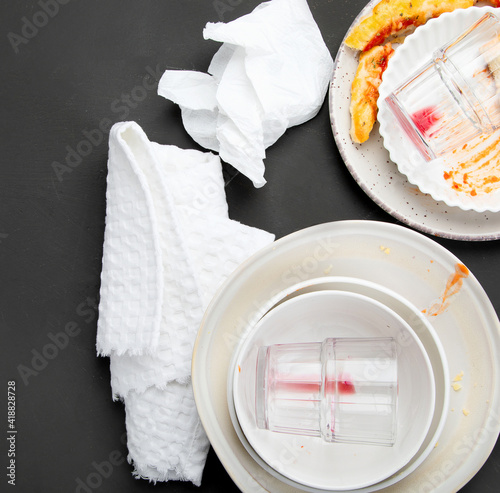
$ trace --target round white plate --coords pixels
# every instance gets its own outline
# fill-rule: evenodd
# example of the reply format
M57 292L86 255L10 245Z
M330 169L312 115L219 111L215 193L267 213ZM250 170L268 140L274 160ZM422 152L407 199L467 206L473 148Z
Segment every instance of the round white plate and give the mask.
M329 93L329 104L333 135L347 168L361 188L377 205L400 221L415 229L437 236L460 240L481 241L500 238L500 213L465 211L457 207L451 207L421 192L417 186L410 183L405 176L398 171L396 164L391 161L376 124L367 142L360 144L354 144L349 136L350 122L349 106L351 86L358 63L358 53L342 43L335 60L335 66ZM369 13L378 0L371 0L352 24L357 24L359 18Z
M252 493L270 491L275 493L299 491L272 476L253 459L242 444L232 423L227 403L227 381L230 361L246 327L257 322L270 307L268 301L290 286L326 275L354 277L381 284L407 299L420 310L428 309L440 300L459 260L451 253L432 240L406 227L374 221L342 221L312 227L279 239L244 262L218 291L207 310L199 331L193 354L192 379L198 411L213 448L237 486L244 492ZM383 489L388 492L404 491L410 493L426 488L437 493L456 491L472 478L488 458L500 432L500 396L498 375L500 371L500 323L492 305L478 281L471 273L463 282L461 289L449 299L449 306L430 320L445 350L451 377L463 371L462 390L450 394L450 410L438 444L419 467L396 484Z
M472 7L467 9L459 9L430 20L406 39L403 45L396 50L383 76L383 81L379 88L378 114L379 130L383 138L384 145L389 151L391 158L397 165L401 173L408 177L409 181L436 199L445 202L450 206L459 207L464 210L473 210L477 212L491 211L496 213L500 212L500 191L494 191L473 197L468 194L455 191L443 177L446 166L442 160L426 162L416 149L412 154L409 149L412 145L406 137L403 130L396 120L385 100L390 93L415 72L416 67L421 67L431 59L436 47L442 46L456 38L487 12L495 13L497 9L484 7L478 8Z
M430 454L438 441L445 424L449 408L450 388L450 380L447 361L444 349L435 330L426 317L410 302L393 291L378 284L358 278L326 276L317 279L313 279L290 286L270 300L269 305L271 310L285 301L307 293L326 290L340 290L364 295L382 303L394 311L409 324L421 340L430 359L434 376L435 386L435 407L434 416L427 435L420 449L406 465L389 478L373 486L358 490L359 493L366 493L384 488L399 481L414 471ZM234 407L233 396L232 372L229 372L228 387L228 402L229 412L236 432L248 452L264 469L269 470L267 465L252 448L248 442L239 424ZM319 490L310 489L316 493L323 493ZM239 355L235 350L234 359ZM229 367L234 368L233 360Z
M293 485L313 492L310 488L324 490L349 490L362 488L380 482L397 472L414 457L426 437L434 415L435 401L435 385L431 362L421 341L407 322L384 304L364 295L347 291L324 290L307 293L284 302L266 314L250 331L237 352L237 356L229 370L228 387L233 386L233 394L228 392L228 406L234 404L237 422L233 417L235 428L239 425L252 448L248 450L251 455L254 451L270 466L265 469L291 480ZM255 374L258 350L262 346L285 343L306 342L320 342L329 337L392 337L396 341L398 357L398 423L396 440L392 448L342 443L328 443L317 437L309 437L270 432L257 428L255 416Z

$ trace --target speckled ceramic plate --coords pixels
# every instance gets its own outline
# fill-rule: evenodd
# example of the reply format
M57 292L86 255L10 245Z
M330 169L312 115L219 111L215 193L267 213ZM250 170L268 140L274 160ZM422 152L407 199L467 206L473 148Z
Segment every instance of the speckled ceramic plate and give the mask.
M391 161L376 124L368 141L362 144L354 144L349 137L350 121L349 107L351 86L358 63L358 53L342 44L336 56L334 71L329 93L330 114L334 138L348 169L363 191L380 207L397 219L411 227L432 235L460 240L481 241L500 238L500 213L488 212L465 211L457 207L451 207L421 192L417 186L410 183L404 175L399 172L396 164ZM359 18L369 13L378 0L371 0L352 25L356 24Z
M263 249L241 265L219 289L207 310L199 331L193 354L192 379L197 409L213 448L236 485L245 493L289 493L301 491L279 480L258 464L243 446L232 423L227 401L228 372L235 351L249 326L253 326L276 302L275 297L281 292L300 282L327 276L341 276L364 279L381 285L397 293L428 315L445 351L450 379L459 374L461 389L451 391L448 415L438 443L424 462L411 473L396 483L381 490L388 493L429 491L444 493L458 490L475 475L490 455L500 432L500 388L498 376L500 372L500 323L491 302L473 274L456 268L461 266L460 260L433 240L407 227L376 221L339 221L302 230L280 239Z

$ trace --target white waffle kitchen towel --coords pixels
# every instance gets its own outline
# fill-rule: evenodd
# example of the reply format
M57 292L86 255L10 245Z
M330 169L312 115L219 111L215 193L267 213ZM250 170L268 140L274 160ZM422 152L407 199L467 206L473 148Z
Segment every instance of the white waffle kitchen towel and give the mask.
M303 123L316 115L323 103L333 71L333 61L310 10L306 0L273 0L260 4L253 12L228 23L208 23L203 32L203 37L223 43L213 58L207 73L191 71L167 70L159 81L158 94L180 105L184 128L198 144L219 153L220 157L251 179L256 188L265 185L264 167L265 150L277 140L289 127Z
M106 217L97 338L98 355L110 357L112 394L114 399L122 399L125 405L129 462L133 463L135 475L152 481L185 480L200 484L209 444L196 410L190 379L191 357L195 338L204 312L217 288L237 266L258 250L274 240L274 235L229 219L220 158L213 154L150 142L141 127L132 121L114 124L110 133L106 203Z

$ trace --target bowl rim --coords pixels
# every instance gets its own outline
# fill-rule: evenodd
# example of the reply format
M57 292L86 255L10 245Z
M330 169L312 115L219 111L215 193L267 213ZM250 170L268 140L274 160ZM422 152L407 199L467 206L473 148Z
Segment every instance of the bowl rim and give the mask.
M281 481L305 491L318 492L325 491L326 487L301 482L292 475L277 471L260 454L245 434L246 423L242 423L238 410L241 407L237 397L237 387L239 379L238 365L252 341L252 337L257 337L263 325L265 327L271 317L282 316L284 312L297 303L307 303L310 298L321 298L342 300L346 298L364 303L368 306L378 309L391 319L397 322L400 329L411 336L412 342L417 344L419 355L423 358L429 386L426 390L429 396L429 404L425 421L412 449L408 453L408 461L386 474L379 476L376 480L343 487L335 484L334 489L340 491L348 489L357 489L369 487L396 476L418 453L422 454L421 447L427 438L431 424L434 418L436 399L436 387L434 371L425 347L415 331L407 321L395 311L383 303L369 296L357 292L338 289L328 289L309 292L284 300L280 303L278 298L283 292L272 298L267 305L277 300L279 304L275 304L254 324L249 324L246 332L240 344L234 351L229 366L227 380L227 397L232 423L243 445L251 456L268 472ZM344 281L349 278L339 276L337 279ZM441 419L444 414L447 400L441 414ZM430 454L430 445L424 450ZM332 277L323 278L332 281ZM296 284L289 289L297 288Z

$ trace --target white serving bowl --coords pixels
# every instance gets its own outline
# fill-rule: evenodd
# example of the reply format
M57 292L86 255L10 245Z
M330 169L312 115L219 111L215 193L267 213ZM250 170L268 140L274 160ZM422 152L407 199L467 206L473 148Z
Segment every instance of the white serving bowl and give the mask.
M384 481L399 472L412 461L426 440L435 415L436 389L433 367L422 342L410 325L392 309L371 297L351 291L328 289L304 293L279 300L277 305L267 312L248 333L235 353L228 377L228 402L234 426L249 454L271 474L286 483L307 491L346 490L365 488ZM327 444L318 438L279 434L257 428L255 420L255 364L259 346L280 343L320 341L327 337L395 337L398 347L399 399L398 406L398 430L396 442L392 448L349 444Z

